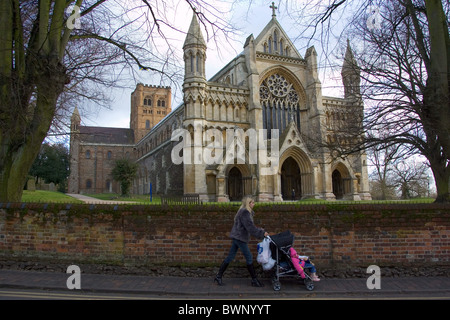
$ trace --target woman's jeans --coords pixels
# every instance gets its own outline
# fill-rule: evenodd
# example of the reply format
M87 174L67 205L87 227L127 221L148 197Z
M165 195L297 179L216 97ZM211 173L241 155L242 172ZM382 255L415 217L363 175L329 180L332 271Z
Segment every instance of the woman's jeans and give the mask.
M246 262L247 265L251 265L253 262L251 253L247 243L236 239L232 239L232 245L230 249L229 253L224 262L229 264L233 261L235 257L238 250L239 249L241 250L245 258Z

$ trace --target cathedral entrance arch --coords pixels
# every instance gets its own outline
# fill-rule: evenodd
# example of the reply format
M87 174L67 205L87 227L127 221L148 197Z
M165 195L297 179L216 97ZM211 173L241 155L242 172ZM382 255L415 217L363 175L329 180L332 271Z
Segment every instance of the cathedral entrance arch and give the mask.
M332 190L337 200L342 199L346 196L344 195L351 193L351 180L350 175L347 168L341 163L333 170L332 175Z
M291 200L300 199L302 194L301 185L301 178L300 169L296 161L292 157L288 157L284 162L281 169L281 189L282 195L284 200Z
M250 195L254 195L255 189L253 185L253 180L250 167L244 164L235 164L226 167L225 172L225 186L229 201L241 201L244 196Z
M227 187L227 191L230 201L239 201L242 199L243 195L243 183L242 174L240 170L236 167L234 167L229 171L228 178Z
M284 200L288 200L292 199L292 194L293 188L295 193L295 199L298 200L302 198L309 197L314 195L314 189L313 168L309 157L304 151L297 147L292 147L284 151L280 158L280 164L278 173L281 179L280 180L279 192L281 193Z
M333 194L335 195L336 199L342 199L344 195L344 186L342 177L340 172L337 169L333 171L332 176L332 184Z

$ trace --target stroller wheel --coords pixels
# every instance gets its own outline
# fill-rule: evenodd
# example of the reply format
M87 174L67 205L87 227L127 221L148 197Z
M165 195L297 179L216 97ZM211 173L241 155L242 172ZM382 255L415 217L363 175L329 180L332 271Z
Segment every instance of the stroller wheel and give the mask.
M304 282L305 285L307 290L310 291L314 290L314 284L312 280L310 279L305 279Z
M281 285L280 282L276 281L273 282L273 287L274 291L279 291L281 289Z

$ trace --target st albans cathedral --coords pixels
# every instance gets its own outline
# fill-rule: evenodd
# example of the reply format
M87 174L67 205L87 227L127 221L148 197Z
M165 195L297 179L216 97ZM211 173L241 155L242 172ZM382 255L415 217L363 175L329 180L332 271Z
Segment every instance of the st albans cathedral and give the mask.
M318 76L317 54L314 47L308 48L302 57L282 28L273 10L272 18L256 38L251 34L245 41L242 52L233 59L208 81L205 76L205 62L207 58L207 47L195 14L192 19L183 47L185 70L183 86L183 104L171 111L171 88L139 84L131 95L130 128L114 128L82 126L78 109L73 112L71 123L69 193L120 193L118 182L112 179L111 172L117 159L127 158L137 163L139 170L132 187L133 194L149 194L151 186L153 194L168 195L199 194L201 201L240 201L244 195L253 195L257 201L282 201L309 198L332 200L340 199L357 200L370 200L366 155L361 152L343 158L334 156L332 149L325 147L342 136L356 122L362 122L363 104L360 95L360 76L349 42L341 70L345 98L322 96L322 88Z

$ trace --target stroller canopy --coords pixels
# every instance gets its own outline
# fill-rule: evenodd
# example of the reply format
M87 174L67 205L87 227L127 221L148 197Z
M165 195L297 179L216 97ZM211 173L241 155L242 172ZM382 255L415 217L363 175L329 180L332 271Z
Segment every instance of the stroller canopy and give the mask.
M294 239L294 235L288 230L283 232L282 232L275 235L271 236L272 241L276 244L277 247L284 247L293 245Z

